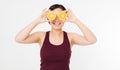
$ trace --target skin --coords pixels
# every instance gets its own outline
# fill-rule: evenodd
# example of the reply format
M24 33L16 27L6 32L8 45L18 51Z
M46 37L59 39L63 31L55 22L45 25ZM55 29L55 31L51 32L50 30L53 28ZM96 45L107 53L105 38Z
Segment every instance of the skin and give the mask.
M17 34L15 38L16 42L24 44L28 44L37 43L40 45L40 49L42 47L44 40L46 32L42 31L40 31L32 33L30 32L39 24L41 24L45 22L50 22L51 27L49 40L51 44L58 45L62 44L63 40L63 34L62 27L64 26L65 22L70 22L77 25L82 32L84 34L82 35L72 32L67 32L68 38L71 46L70 46L72 49L73 45L88 45L92 44L96 42L96 38L95 36L90 29L83 24L73 13L72 10L68 9L69 10L66 10L68 16L66 17L68 17L67 20L63 21L59 20L57 16L56 19L52 21L47 20L47 16L46 18L48 12L50 11L46 9L44 9L41 14L38 18L31 22L32 23L28 25L24 28ZM57 8L53 10L56 14L57 14L62 11L60 8Z

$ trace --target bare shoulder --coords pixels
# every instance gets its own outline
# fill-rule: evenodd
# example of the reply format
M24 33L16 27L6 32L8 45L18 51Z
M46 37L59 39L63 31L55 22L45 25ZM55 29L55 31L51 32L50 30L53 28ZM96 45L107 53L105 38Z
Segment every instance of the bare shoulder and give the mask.
M77 33L73 32L67 32L68 37L72 42L72 38L76 35L79 35Z
M74 36L71 36L75 33L71 32L67 32L67 35L72 49L73 45L72 38Z
M44 41L45 35L46 35L46 31L40 31L38 32L39 38L40 39L38 43L40 47L41 48Z
M31 34L37 35L36 36L41 38L41 36L44 36L46 32L44 31L38 31Z
M71 39L77 37L83 37L83 36L75 32L68 32L68 35Z
M77 35L77 33L73 32L67 32L67 33L69 37L70 38L71 38L75 35Z
M71 38L71 32L67 32L68 37Z
M41 40L45 37L46 31L40 31L36 32L40 39Z
M79 44L77 43L82 41L79 41L84 39L82 39L83 37L83 36L77 33L73 32L67 32L69 40L70 40L71 46L76 45L74 44Z
M46 32L44 31L39 31L39 33L40 37L41 37L45 36Z

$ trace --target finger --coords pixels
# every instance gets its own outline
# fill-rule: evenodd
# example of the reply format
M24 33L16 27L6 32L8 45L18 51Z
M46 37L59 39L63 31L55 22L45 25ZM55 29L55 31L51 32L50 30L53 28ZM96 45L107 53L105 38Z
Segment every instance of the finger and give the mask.
M66 9L69 11L70 9L71 8Z
M71 15L71 14L68 10L67 15L69 18Z
M41 11L47 13L49 10L46 8Z
M47 8L44 8L43 11L47 10Z
M69 7L68 11L71 15L72 13L72 11Z
M68 14L71 15L72 13L70 9L68 9Z
M67 10L62 11L66 13L67 13Z
M65 21L66 22L70 21L69 20L68 16Z
M47 9L45 8L41 11L43 12Z
M69 10L69 9L67 9L66 11L68 14Z

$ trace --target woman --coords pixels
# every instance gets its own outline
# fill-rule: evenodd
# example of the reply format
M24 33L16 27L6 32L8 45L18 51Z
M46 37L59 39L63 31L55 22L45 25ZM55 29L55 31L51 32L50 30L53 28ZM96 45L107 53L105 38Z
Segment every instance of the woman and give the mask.
M19 43L29 44L33 43L37 43L39 44L41 49L40 53L41 59L41 66L40 70L70 70L69 67L71 53L71 49L73 45L88 45L92 44L96 42L96 38L94 34L82 23L80 21L73 13L70 9L66 10L64 6L59 4L55 4L51 6L50 6L49 10L45 9L42 12L41 16L37 18L37 19L20 31L16 36L15 40ZM62 28L65 22L70 22L76 24L83 33L83 36L76 33L70 32L62 31ZM48 21L51 26L51 30L49 31L44 32L44 31L39 32L35 32L31 34L29 33L39 24L43 23ZM65 12L67 16L68 17L64 20L60 20L59 13L61 12ZM50 11L54 12L56 16L56 17L51 20L49 18L48 14Z

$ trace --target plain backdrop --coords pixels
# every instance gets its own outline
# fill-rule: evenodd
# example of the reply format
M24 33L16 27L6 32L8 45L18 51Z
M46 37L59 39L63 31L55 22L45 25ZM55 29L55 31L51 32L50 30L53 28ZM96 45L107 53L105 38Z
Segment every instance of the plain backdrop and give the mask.
M97 42L96 43L91 45L83 46L74 45L72 49L72 54L70 62L70 70L120 70L120 42L120 27L120 4L119 0L0 0L0 70L39 70L40 66L40 49L38 44L22 44L15 42L15 37L18 32L33 21L34 20L40 16L41 11L45 8L49 8L52 4L56 4L56 3L64 5L67 9L70 8L79 19L81 21L95 34L97 38ZM80 28L73 23L69 23L67 21L62 29L68 32L75 32L81 34L83 33L78 29ZM50 25L46 22L37 26L36 27L31 33L33 32L40 31L47 31L51 29Z

